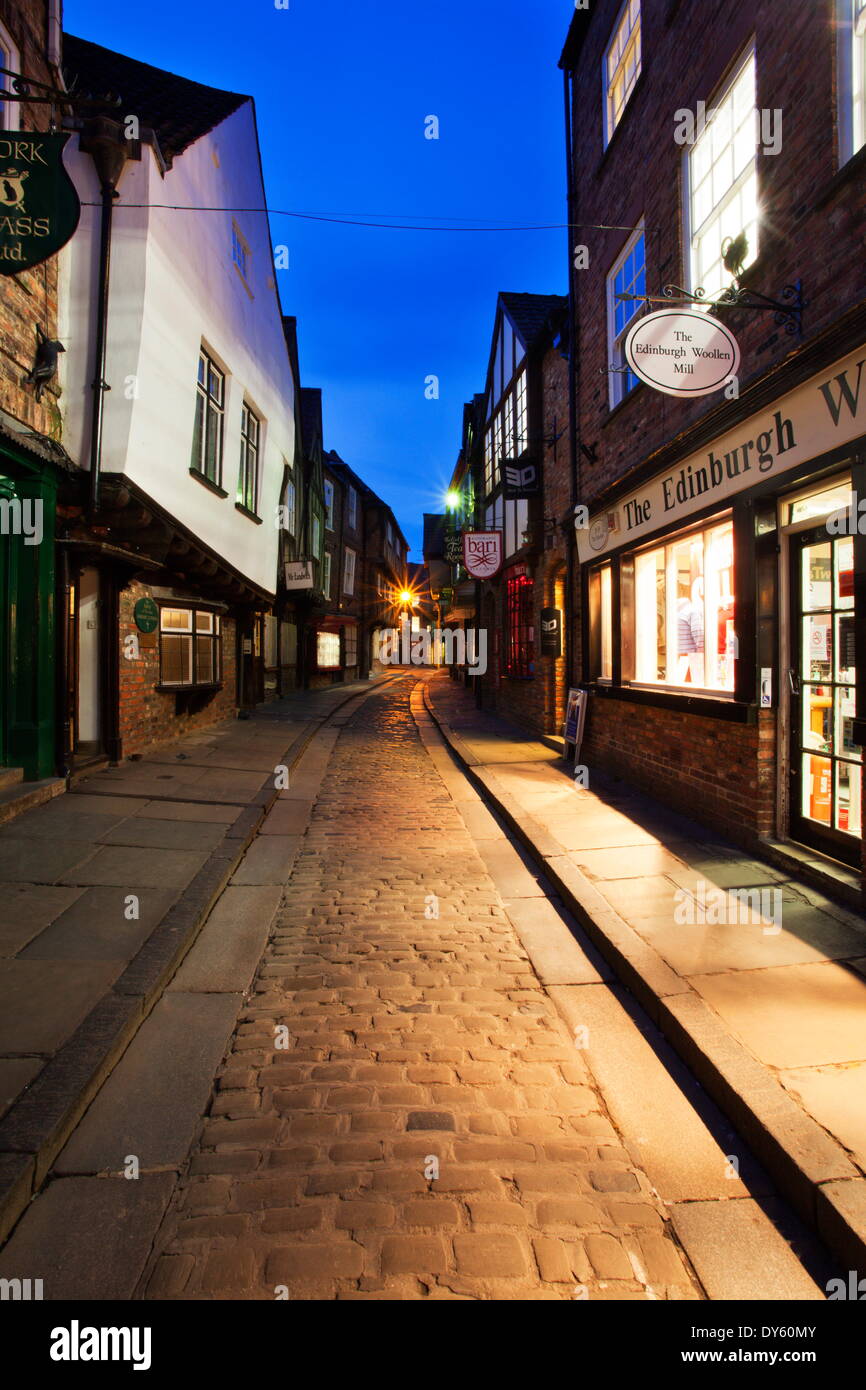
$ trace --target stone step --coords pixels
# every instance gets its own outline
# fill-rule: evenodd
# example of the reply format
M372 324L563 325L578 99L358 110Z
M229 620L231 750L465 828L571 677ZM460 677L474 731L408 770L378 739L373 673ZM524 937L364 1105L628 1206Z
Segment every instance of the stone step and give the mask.
M0 767L0 792L23 781L23 769L19 768L11 768Z
M4 786L0 781L0 824L5 824L14 820L19 815L40 805L65 792L66 783L64 778L48 778L40 781L24 782L20 781Z

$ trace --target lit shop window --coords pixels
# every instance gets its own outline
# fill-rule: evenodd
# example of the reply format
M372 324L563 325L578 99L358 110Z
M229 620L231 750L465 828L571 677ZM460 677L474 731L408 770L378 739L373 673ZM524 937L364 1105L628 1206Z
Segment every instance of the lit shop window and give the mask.
M607 565L592 571L589 582L591 663L593 679L611 680L613 672L612 579L611 565Z
M645 295L646 290L645 241L643 230L639 230L630 239L608 277L608 329L611 366L625 367L624 342L630 324L642 307L641 302L619 300L616 295L625 294ZM610 404L612 409L638 385L638 378L630 369L610 372Z
M340 669L340 638L338 633L318 632L317 637L317 666L322 669Z
M702 287L709 297L729 284L730 276L722 262L722 243L745 232L748 242L748 253L743 265L749 265L756 259L758 248L757 128L755 54L750 52L723 95L709 105L705 126L686 155L686 179L691 257L691 289Z
M526 575L517 575L508 577L506 599L506 638L505 671L509 677L529 679L534 673L533 581Z
M639 683L726 692L734 689L736 647L734 622L733 525L728 522L634 557L633 601L623 605L624 640L634 652L634 680Z
M163 686L182 687L211 686L220 681L220 617L210 612L187 608L166 608L160 611L160 682Z
M194 432L191 461L191 468L219 487L221 479L225 382L225 376L205 351L201 351L199 357Z
M605 53L603 78L605 90L604 129L604 143L606 148L618 124L641 70L641 19L640 0L626 0L618 18L611 40Z

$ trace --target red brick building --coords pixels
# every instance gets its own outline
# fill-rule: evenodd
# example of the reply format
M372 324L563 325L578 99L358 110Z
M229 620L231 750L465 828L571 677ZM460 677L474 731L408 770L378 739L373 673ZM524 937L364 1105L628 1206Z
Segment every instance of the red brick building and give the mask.
M569 170L576 424L573 456L581 515L575 537L581 569L573 677L591 692L582 760L615 772L750 846L774 841L852 893L862 883L862 744L866 735L866 601L866 540L852 523L851 498L866 493L866 294L862 230L866 201L866 22L860 0L731 7L715 0L601 0L574 16L561 60L569 102ZM624 354L626 335L667 285L671 307L700 313L690 300L737 300L713 311L739 343L741 359L734 381L692 399L657 390L630 371Z

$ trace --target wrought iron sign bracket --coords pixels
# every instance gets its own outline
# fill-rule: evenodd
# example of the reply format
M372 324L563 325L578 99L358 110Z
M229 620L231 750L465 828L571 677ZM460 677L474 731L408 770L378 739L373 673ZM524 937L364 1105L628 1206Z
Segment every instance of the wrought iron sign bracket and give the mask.
M707 299L705 290L699 286L693 293L673 284L665 285L661 296L617 294L616 298L621 301L663 305L678 303L694 304L711 309L731 307L753 312L770 312L774 314L776 324L791 336L802 336L802 314L809 304L803 297L801 280L784 286L779 299L773 298L753 289L744 287L736 279L714 299ZM611 367L610 370L623 371L629 368Z
M0 75L12 80L2 92L2 101L9 101L34 105L47 105L52 107L67 106L77 110L91 110L108 106L117 107L123 103L120 95L111 93L96 98L92 94L80 95L74 92L62 90L51 85L24 76L13 70L0 67Z

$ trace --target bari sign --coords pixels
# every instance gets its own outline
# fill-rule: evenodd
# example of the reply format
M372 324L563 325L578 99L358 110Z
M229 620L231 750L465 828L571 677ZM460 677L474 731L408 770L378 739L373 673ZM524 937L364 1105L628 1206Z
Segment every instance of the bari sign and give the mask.
M70 135L18 132L0 133L0 274L13 275L42 263L58 251L72 236L78 224L81 203L61 158Z
M740 361L739 345L723 323L702 311L662 310L638 319L626 336L624 351L627 363L638 377L656 390L678 397L691 397L709 394L721 388L737 373Z

